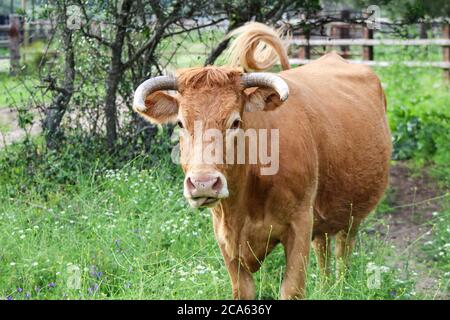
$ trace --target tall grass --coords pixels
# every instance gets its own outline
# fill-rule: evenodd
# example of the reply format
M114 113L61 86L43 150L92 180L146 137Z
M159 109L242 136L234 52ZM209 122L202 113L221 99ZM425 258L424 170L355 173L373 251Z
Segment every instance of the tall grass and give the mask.
M115 299L226 299L231 297L231 290L226 270L214 238L209 211L204 210L198 211L188 208L182 197L182 175L171 163L145 170L134 162L120 170L102 170L93 172L89 175L79 173L75 184L42 195L31 188L19 187L15 196L6 196L9 192L0 187L0 297L12 299L110 298ZM366 233L371 224L370 220L362 230L353 258L353 265L347 278L341 279L331 286L323 286L313 257L308 272L308 297L315 299L390 299L413 298L413 279L402 279L403 272L389 266L392 250L379 235ZM284 254L280 247L269 257L255 277L258 298L277 298L284 269ZM379 287L367 286L368 281L376 275L373 266L378 268L380 278Z

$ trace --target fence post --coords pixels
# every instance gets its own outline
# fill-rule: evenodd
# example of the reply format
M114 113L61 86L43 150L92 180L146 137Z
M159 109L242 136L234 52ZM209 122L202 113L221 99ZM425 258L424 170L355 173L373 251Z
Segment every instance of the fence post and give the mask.
M426 39L428 38L427 31L427 27L426 23L422 21L423 22L419 22L419 35L420 39Z
M331 39L335 39L339 37L338 31L338 27L337 29L336 25L331 25L330 30L330 37ZM333 46L327 46L326 49L327 52L329 52L333 51Z
M349 25L347 21L350 19L350 11L348 10L342 10L341 13L341 18L344 23L340 26L339 31L339 38L342 39L350 39L350 23ZM346 59L350 57L350 47L348 46L341 46L340 48L342 57Z
M34 21L29 21L28 25L27 23L28 31L28 44L31 44L35 42L35 40L36 26Z
M304 46L300 46L298 54L298 58L301 59L309 59L311 58L310 49L311 48L308 44ZM305 39L309 40L310 36L309 37L309 32L308 32L304 34L306 35L300 35L299 38L301 39Z
M30 37L32 33L31 34L32 29L31 31L32 26L26 20L26 18L24 18L23 27L23 43L26 47L27 46L31 43Z
M19 27L20 23L18 15L10 15L10 21L9 38L10 60L10 75L16 75L20 67L20 38Z
M443 62L445 62L450 63L450 46L443 46ZM450 39L450 25L449 23L445 23L443 26L443 39ZM450 70L449 68L445 68L447 69L444 69L444 77L446 80L450 80Z
M372 61L374 58L374 47L372 46L363 46L363 60ZM363 30L363 38L366 39L373 39L373 29L370 29L366 27L364 27Z

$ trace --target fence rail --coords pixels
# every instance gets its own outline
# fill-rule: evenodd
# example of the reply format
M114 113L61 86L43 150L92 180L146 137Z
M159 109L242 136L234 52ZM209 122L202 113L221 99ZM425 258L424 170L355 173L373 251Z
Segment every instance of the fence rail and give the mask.
M303 39L293 39L289 42L292 44L303 46L360 46L426 46L434 45L439 46L450 46L450 39L409 39L405 40L393 39L313 39L309 40Z
M40 20L26 22L23 17L16 15L9 15L9 24L5 25L0 25L0 48L9 48L9 56L0 56L0 60L10 60L10 74L16 74L20 67L20 58L21 60L20 48L22 44L27 45L38 39L47 39L51 35L52 27L50 21Z
M303 36L291 40L290 43L299 46L298 58L290 59L292 64L306 64L311 62L311 47L324 46L328 52L331 47L340 47L341 55L351 63L360 64L371 66L386 67L399 63L407 67L429 67L442 69L445 78L450 80L450 26L448 23L443 25L442 32L442 38L438 39L374 39L374 30L363 28L361 34L356 39L352 39L350 35L350 24L333 24L330 29L330 34L338 38L316 39L307 39ZM377 46L438 46L442 47L442 61L402 61L398 62L392 61L375 61L374 57L374 53ZM350 51L351 46L361 46L362 60L352 60L348 59L356 53Z
M399 64L404 65L408 67L429 67L445 69L450 69L450 62L431 62L423 61L425 62L419 61L400 61L396 62L390 61L380 61L358 60L346 60L350 63L355 64L359 64L377 67L387 67L391 66L395 64ZM313 62L315 60L307 59L303 59L293 58L289 60L290 64L294 64L303 65Z
M430 67L443 69L445 78L450 78L450 28L449 24L443 25L442 39L374 39L373 30L363 28L357 39L351 39L349 28L350 25L345 23L332 23L330 26L330 35L339 38L316 39L294 38L289 42L300 47L298 58L290 59L291 64L306 64L312 62L310 47L326 46L328 51L331 47L340 47L342 56L347 59L355 54L349 50L349 46L362 46L362 60L348 59L350 63L381 67L387 67L397 63L402 64L407 67ZM9 48L9 57L0 57L0 59L11 59L11 69L18 67L20 58L20 44L22 41L26 44L35 37L39 37L48 32L51 28L50 22L46 21L33 22L26 24L18 15L10 15L10 25L0 25L0 43L0 48ZM441 46L443 51L443 62L427 61L404 61L400 62L386 61L378 61L374 60L374 51L377 46Z

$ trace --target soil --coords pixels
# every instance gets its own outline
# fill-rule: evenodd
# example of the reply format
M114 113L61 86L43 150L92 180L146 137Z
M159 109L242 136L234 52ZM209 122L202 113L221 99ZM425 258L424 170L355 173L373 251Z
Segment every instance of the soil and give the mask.
M0 107L0 148L2 148L6 145L8 145L15 141L23 140L26 136L24 130L19 127L17 111L13 109ZM41 130L39 122L35 120L32 126L29 130L28 134L33 136L39 134Z
M394 266L403 270L409 270L409 275L416 278L416 292L440 299L449 299L444 289L439 287L439 280L441 276L436 269L431 267L429 259L421 249L422 245L431 239L432 226L428 222L433 218L433 214L440 214L442 199L448 191L440 189L435 180L428 175L426 168L418 174L409 169L406 163L399 162L391 167L390 180L390 188L387 201L393 211L384 215L384 223L377 226L376 230L386 237L387 242L393 246L395 254Z

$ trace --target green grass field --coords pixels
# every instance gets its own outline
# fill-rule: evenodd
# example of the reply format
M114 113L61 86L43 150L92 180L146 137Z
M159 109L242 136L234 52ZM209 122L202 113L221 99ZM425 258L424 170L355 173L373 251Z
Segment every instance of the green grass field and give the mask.
M36 42L26 47L21 47L21 63L23 67L21 76L9 76L10 63L9 60L0 59L0 92L2 93L0 96L0 108L15 106L35 105L34 101L42 101L42 92L36 88L41 84L35 70L40 61L42 54L45 50L45 46L43 42ZM8 54L5 48L0 52L0 56L4 56ZM32 91L36 94L31 94Z
M37 299L95 299L99 298L126 299L230 299L229 280L213 235L210 216L207 210L198 211L189 208L182 197L182 174L173 164L163 164L159 167L145 168L145 159L140 159L119 170L99 170L90 174L73 172L78 178L73 186L61 186L43 195L32 187L22 186L11 187L2 183L0 189L0 241L2 245L0 253L0 297L22 299L26 298ZM382 235L373 232L374 224L380 224L388 206L385 202L380 208L364 225L358 239L351 270L345 279L338 279L331 287L322 284L314 258L311 259L308 277L308 298L313 299L417 299L434 297L414 291L416 279L412 270L396 268L396 262L404 257L395 255L392 247ZM258 298L277 298L284 268L284 255L280 247L267 260L256 276ZM442 221L433 220L438 229L434 242L426 244L430 255L440 258L436 267L447 272L445 280L448 286L448 243L449 209L441 214Z
M180 169L169 161L166 154L156 165L152 156L140 157L115 170L107 169L102 165L104 158L100 155L87 166L81 164L80 156L69 151L71 160L59 155L50 155L45 166L35 168L25 165L27 157L36 157L40 154L22 155L17 151L21 146L13 146L7 151L0 151L0 299L231 299L231 288L219 249L214 239L210 215L207 210L194 210L189 208L182 196L182 174ZM364 224L359 235L350 270L345 278L333 279L330 285L324 285L319 276L314 256L311 255L307 289L308 299L431 299L448 295L450 272L449 240L450 236L450 214L448 194L439 200L440 209L425 223L433 229L426 242L419 241L415 245L426 260L429 273L437 277L438 291L416 291L416 284L421 280L412 265L400 264L412 252L407 250L399 255L386 235L378 231L380 225L385 225L387 213L396 213L389 201L390 193L389 189L386 198L375 212ZM439 70L395 67L377 70L387 93L389 117L396 147L395 157L400 160L410 158L409 165L419 170L426 164L443 190L448 190L450 149L449 144L450 91L443 81ZM275 299L279 297L279 287L283 276L284 254L279 246L267 259L255 277L258 298ZM1 76L0 85L13 82ZM70 183L63 182L69 177Z
M46 194L45 198L28 188L15 195L1 189L0 240L2 244L0 271L0 296L17 299L30 298L58 298L168 299L172 298L219 299L230 298L230 287L227 274L214 238L208 210L195 211L187 207L181 196L182 177L177 169L169 170L170 164L159 168L141 169L131 164L120 170L108 170L94 173L90 175L80 174L76 185ZM332 287L326 287L321 284L314 257L311 261L308 277L308 297L314 299L398 299L421 298L413 290L414 279L403 278L404 270L392 269L392 249L380 235L369 235L363 230L369 230L381 212L366 223L360 236L353 258L352 270L347 279L340 279ZM255 276L258 298L277 298L284 266L283 252L280 248L273 253ZM379 287L369 288L366 283L376 275L370 266L380 267Z
M33 98L29 92L23 87L25 86L33 91L38 84L39 86L39 81L36 80L29 77L12 77L5 73L0 73L0 90L2 91L2 95L0 95L0 108L4 108L19 105L25 105L31 102Z

